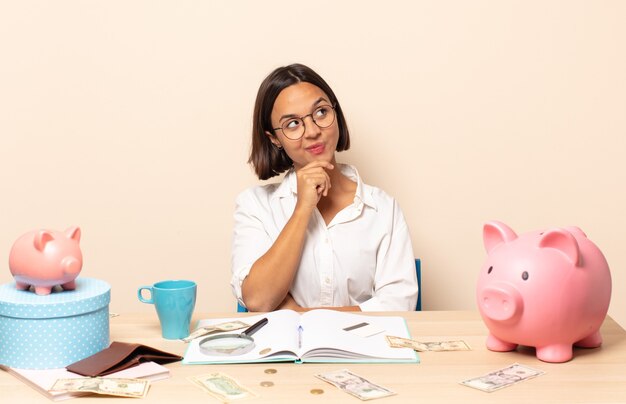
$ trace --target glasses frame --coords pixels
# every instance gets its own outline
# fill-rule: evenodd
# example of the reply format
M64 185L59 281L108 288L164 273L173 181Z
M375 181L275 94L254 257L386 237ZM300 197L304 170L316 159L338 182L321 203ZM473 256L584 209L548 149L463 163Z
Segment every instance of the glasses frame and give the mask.
M336 121L337 117L336 110L335 112L336 106L334 105L322 104L315 108L315 110L309 114L298 117L294 117L290 119L298 119L302 121L303 128L302 133L298 138L293 139L286 135L284 130L282 126L278 128L272 128L273 131L281 130L284 136L289 140L295 141L299 140L303 137L306 132L306 125L305 118L310 117L315 125L321 129L324 129L329 127ZM330 107L333 112L333 120L326 126L320 126L313 116L313 115L318 109L325 106ZM286 123L290 121L288 120Z

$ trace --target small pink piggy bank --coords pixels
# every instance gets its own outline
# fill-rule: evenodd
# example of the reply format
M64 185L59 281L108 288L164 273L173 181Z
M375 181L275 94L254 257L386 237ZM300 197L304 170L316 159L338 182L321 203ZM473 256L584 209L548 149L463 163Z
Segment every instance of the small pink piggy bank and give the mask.
M607 261L599 249L586 236L578 227L560 228L531 232L517 236L513 230L501 222L494 221L484 224L483 236L488 256L480 274L477 286L477 301L480 313L490 333L486 343L488 349L501 352L514 350L520 345L535 347L537 359L547 362L564 362L573 358L573 346L592 348L600 346L602 341L599 329L607 313L611 294L611 278Z
M67 290L75 289L75 279L82 269L82 256L79 244L81 233L80 228L73 227L63 232L44 230L33 231L23 235L17 239L12 248L9 257L9 267L16 281L17 288L21 290L28 289L32 284L37 295L49 295L54 285L60 285Z

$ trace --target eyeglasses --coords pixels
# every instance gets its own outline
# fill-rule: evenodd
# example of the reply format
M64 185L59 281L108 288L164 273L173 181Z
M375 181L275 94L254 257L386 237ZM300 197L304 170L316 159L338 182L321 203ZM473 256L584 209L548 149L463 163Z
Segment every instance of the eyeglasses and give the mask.
M335 120L335 114L334 107L329 105L322 105L317 108L310 114L299 117L289 118L278 128L273 128L274 131L281 129L284 135L284 136L291 140L299 140L305 134L305 124L304 119L309 116L310 116L313 122L320 128L326 128L332 125Z

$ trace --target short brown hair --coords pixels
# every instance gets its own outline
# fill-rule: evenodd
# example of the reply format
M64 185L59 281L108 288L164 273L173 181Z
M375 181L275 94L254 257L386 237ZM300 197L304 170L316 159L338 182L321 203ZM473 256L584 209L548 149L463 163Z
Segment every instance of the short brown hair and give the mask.
M321 89L328 97L335 110L339 129L339 136L336 151L349 150L350 142L348 127L340 105L333 91L323 78L307 66L300 64L293 64L288 66L277 68L267 76L260 86L257 95L254 109L252 135L252 148L248 162L253 165L255 172L259 179L265 180L284 172L294 164L285 151L274 146L265 132L274 132L271 122L271 115L275 101L282 90L292 85L302 82L306 82L314 85Z

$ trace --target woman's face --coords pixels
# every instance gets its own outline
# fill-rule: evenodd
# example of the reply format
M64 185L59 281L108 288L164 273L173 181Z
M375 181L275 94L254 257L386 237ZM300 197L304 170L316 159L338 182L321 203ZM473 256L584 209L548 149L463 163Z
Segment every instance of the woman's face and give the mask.
M335 163L335 152L339 136L339 129L336 117L327 128L321 128L313 121L312 116L321 123L323 114L328 113L333 114L329 97L318 87L310 83L301 82L290 86L281 91L275 101L271 115L271 120L273 128L285 127L285 131L290 127L294 128L303 123L304 125L302 138L296 140L292 140L286 137L284 131L279 129L266 133L274 144L283 148L293 162L296 170L314 161L320 160Z

